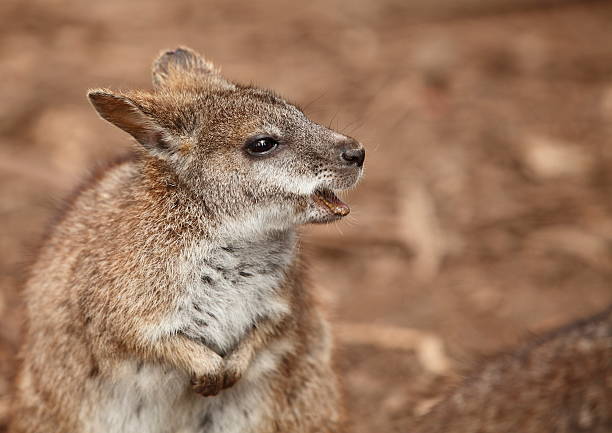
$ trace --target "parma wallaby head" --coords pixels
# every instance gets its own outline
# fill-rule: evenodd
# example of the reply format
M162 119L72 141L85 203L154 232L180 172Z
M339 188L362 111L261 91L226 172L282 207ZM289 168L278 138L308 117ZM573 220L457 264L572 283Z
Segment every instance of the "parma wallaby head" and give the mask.
M330 222L349 214L349 208L332 192L352 187L361 176L365 153L361 144L354 139L333 131L308 119L301 110L270 91L233 83L224 79L212 65L190 49L179 48L164 53L155 61L152 68L154 91L113 92L105 89L89 91L90 101L102 117L133 136L140 143L144 160L160 165L172 175L179 187L188 189L191 195L201 201L218 221L229 220L239 224L247 220L270 226Z

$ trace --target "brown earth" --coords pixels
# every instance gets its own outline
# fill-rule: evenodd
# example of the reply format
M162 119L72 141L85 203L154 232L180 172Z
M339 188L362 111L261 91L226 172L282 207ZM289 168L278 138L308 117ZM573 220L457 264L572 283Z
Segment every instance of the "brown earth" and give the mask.
M393 420L421 413L470 366L484 356L511 347L532 335L602 309L612 302L612 74L612 3L604 2L477 0L400 1L322 0L289 4L278 0L262 2L143 1L4 0L0 5L0 180L0 374L0 426L5 418L22 314L19 289L24 267L58 202L94 164L128 150L129 139L97 118L84 97L87 88L105 86L117 88L149 87L148 65L159 50L184 44L206 53L230 78L273 88L304 107L313 118L357 137L368 147L367 172L363 183L348 198L353 210L349 219L332 226L308 228L305 241L313 263L313 278L330 305L338 336L338 363L346 388L354 433L390 431Z

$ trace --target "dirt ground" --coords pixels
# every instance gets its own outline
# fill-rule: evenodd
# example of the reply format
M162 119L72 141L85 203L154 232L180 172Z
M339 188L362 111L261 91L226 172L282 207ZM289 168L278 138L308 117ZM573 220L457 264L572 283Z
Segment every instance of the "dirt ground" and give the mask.
M354 433L403 431L394 421L410 413L416 416L482 358L573 319L599 311L612 302L612 52L612 3L559 1L379 1L319 0L290 4L277 0L257 2L148 1L4 0L0 4L0 182L0 360L0 429L5 418L22 314L19 289L24 267L58 202L93 165L129 149L128 137L97 118L84 97L88 87L149 88L149 63L159 50L185 44L207 54L230 78L272 88L304 107L315 120L355 136L367 146L366 175L362 184L347 196L353 210L349 219L331 226L307 228L304 241L312 263L312 278L329 305L337 336L337 361L344 383Z

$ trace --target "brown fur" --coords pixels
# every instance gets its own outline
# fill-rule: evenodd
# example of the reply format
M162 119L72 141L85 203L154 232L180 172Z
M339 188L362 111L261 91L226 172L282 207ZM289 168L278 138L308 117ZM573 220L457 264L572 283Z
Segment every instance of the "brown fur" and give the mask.
M185 288L180 259L202 242L231 254L233 242L265 248L270 247L283 244L297 224L337 219L300 190L295 179L314 180L328 188L345 188L353 185L362 171L338 157L344 149L360 149L359 143L309 121L300 110L268 91L235 85L222 78L209 63L190 50L180 49L162 54L153 67L154 92L115 93L108 90L91 91L89 97L101 116L132 135L140 144L132 157L107 167L78 190L46 240L26 287L27 325L10 433L84 432L86 424L101 429L94 419L100 408L100 394L112 404L113 387L126 377L122 371L135 365L134 377L144 368L170 372L178 386L176 412L198 406L197 393L213 408L215 399L241 399L244 393L261 393L257 420L249 424L247 413L239 428L255 432L338 432L341 428L341 413L336 381L329 362L330 342L320 310L305 283L300 257L294 257L284 271L285 276L270 302L286 303L289 314L261 314L230 348L193 337L169 319L182 313ZM243 145L249 136L263 132L279 139L278 152L264 157L246 155ZM222 416L223 407L203 414L199 427L187 425L188 431L238 432ZM256 358L267 354L281 356L274 370L247 382L242 378ZM140 401L134 409L136 420L145 404ZM239 273L246 280L253 277L250 270ZM162 423L149 431L168 431ZM279 344L289 347L286 351L274 352ZM211 282L211 277L204 275L202 286ZM250 227L252 211L258 220Z
M601 314L560 329L541 339L525 346L516 352L486 364L483 369L468 379L446 398L409 428L404 423L396 431L410 431L416 433L469 433L473 432L490 433L577 433L581 432L598 433L608 433L612 431L612 307Z

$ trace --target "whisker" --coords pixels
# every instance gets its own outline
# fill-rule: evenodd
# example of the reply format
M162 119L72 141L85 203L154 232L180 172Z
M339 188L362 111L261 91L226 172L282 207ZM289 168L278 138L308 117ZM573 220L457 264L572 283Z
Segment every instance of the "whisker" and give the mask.
M310 106L316 102L317 102L325 96L326 96L327 92L328 91L324 91L324 92L306 104L305 106L301 107L303 111L306 111Z

